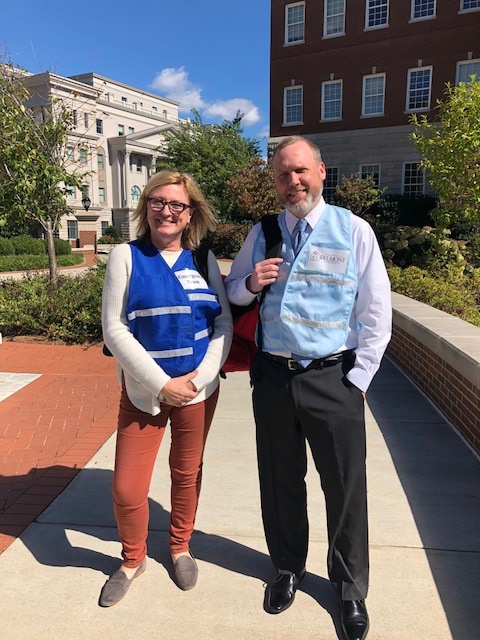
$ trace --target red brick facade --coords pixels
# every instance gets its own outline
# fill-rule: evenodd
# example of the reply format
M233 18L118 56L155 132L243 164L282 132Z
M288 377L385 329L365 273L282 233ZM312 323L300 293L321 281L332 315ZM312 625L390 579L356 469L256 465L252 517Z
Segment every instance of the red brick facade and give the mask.
M478 387L466 379L456 370L413 336L398 327L394 327L392 338L387 351L389 356L422 390L467 440L476 451L480 453L480 396Z
M435 18L411 22L410 18L411 0L390 0L388 27L365 30L365 0L346 0L345 35L336 37L323 37L324 11L324 0L305 0L305 43L285 45L285 6L293 3L282 0L271 0L271 41L270 136L275 137L288 135L408 125L409 114L405 112L408 69L433 65L431 105L443 97L446 82L456 84L456 62L480 58L480 12L460 13L461 0L437 0ZM362 118L362 80L364 75L371 74L374 67L376 73L386 73L385 115L377 118ZM321 122L321 84L331 79L331 73L337 79L343 79L343 112L341 121ZM292 85L292 79L295 85L303 85L303 125L283 126L283 89Z

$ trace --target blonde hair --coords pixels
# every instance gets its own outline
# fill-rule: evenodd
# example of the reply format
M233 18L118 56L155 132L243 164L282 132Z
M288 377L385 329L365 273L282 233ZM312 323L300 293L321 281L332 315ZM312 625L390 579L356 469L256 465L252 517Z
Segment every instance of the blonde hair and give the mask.
M190 174L169 170L163 170L151 176L144 189L132 217L133 221L138 221L138 232L137 236L140 241L150 243L150 230L147 220L147 205L148 199L153 190L161 186L177 184L182 185L187 193L192 207L192 215L189 224L182 234L181 243L183 248L194 250L198 247L201 241L208 232L214 230L216 225L216 219L202 192L193 178Z

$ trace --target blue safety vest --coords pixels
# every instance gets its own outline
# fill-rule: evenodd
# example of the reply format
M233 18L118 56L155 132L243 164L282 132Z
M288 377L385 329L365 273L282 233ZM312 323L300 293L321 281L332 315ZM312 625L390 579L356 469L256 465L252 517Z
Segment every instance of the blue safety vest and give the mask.
M196 270L191 251L185 249L171 269L154 246L135 241L130 244L132 255L132 268L126 312L129 328L132 333L164 371L171 377L176 377L193 371L201 362L207 350L215 319L222 311L216 293Z
M278 220L282 233L282 247L280 255L283 259L277 281L270 287L261 307L263 350L272 353L290 353L312 359L325 357L334 353L345 343L348 334L349 322L357 289L357 276L351 237L351 212L343 208L327 205L296 259L294 255L292 240L285 223L285 212L279 215ZM260 233L253 254L254 263L264 259L264 235Z

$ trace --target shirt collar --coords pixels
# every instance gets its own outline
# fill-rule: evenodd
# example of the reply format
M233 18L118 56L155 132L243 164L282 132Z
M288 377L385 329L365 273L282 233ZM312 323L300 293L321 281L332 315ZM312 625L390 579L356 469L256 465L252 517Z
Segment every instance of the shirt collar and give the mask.
M312 230L318 222L326 206L326 204L322 196L320 200L316 206L305 216L305 218ZM285 222L288 230L291 235L299 218L296 217L285 208Z

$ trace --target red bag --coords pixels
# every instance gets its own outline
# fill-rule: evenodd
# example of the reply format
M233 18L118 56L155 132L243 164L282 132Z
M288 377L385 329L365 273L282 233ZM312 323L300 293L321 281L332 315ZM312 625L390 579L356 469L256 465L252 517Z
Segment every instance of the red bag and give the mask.
M231 305L233 320L233 334L232 343L229 354L222 368L223 373L228 373L238 371L248 371L250 367L257 350L255 342L255 335L259 314L259 304L256 299L252 304L244 307L235 305Z

